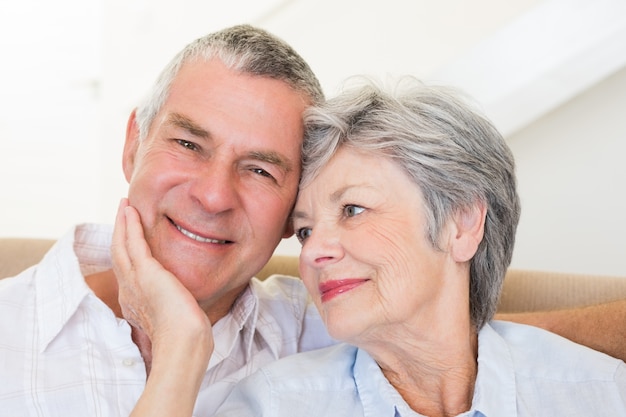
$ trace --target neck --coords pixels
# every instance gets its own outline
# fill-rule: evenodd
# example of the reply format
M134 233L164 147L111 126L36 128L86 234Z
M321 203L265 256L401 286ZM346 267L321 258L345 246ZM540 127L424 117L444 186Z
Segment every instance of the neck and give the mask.
M421 340L416 343L414 338L404 337L387 338L384 346L368 347L367 351L376 361L387 379L413 410L427 416L454 416L469 410L472 403L477 372L477 335L468 320L468 325L452 336L447 330L444 337L439 339ZM437 329L430 329L436 333Z
M85 277L85 281L90 288L98 298L104 302L114 313L117 318L123 318L118 299L118 286L116 277L112 270L104 271L89 275Z

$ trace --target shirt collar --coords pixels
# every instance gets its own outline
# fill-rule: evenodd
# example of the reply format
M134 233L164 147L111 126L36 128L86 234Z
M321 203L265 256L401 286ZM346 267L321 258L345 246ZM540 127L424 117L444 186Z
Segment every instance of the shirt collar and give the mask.
M515 376L512 358L510 351L504 340L487 323L479 333L478 364L478 370L471 410L462 416L478 416L491 417L504 415L513 417L517 416ZM355 382L361 399L363 403L365 417L374 416L405 417L419 415L409 407L402 397L385 378L378 365L369 354L361 349L357 350L354 371Z
M237 343L241 343L243 347L244 361L249 361L255 353L255 344L265 345L273 358L280 358L280 344L271 342L283 339L282 330L272 315L273 311L260 309L261 302L258 294L263 283L254 278L250 283L236 300L228 315L216 323L214 327L214 334L221 332L228 332L231 336L223 337L214 337L216 344L209 366L210 368L231 354ZM222 341L221 346L217 345L218 341Z
M214 339L214 351L209 362L208 369L212 368L230 355L240 342L244 348L245 362L253 355L252 349L258 314L258 299L249 286L237 297L228 314L217 322L213 327Z
M62 330L65 325L76 312L83 301L91 292L84 279L84 275L111 268L110 249L112 230L110 226L83 224L73 229L56 242L37 266L34 274L34 282L36 298L36 312L39 329L38 349L43 352Z
M392 386L384 376L378 365L370 355L362 349L357 349L354 368L354 376L359 396L363 406L364 416L369 417L381 416L386 417L392 417L408 414L396 413L396 408L398 405L407 410L411 410L397 391ZM413 416L417 413L411 411Z
M478 357L478 371L472 408L480 412L485 416L489 417L503 415L514 417L517 416L516 397L515 370L510 350L504 339L487 323L479 332Z

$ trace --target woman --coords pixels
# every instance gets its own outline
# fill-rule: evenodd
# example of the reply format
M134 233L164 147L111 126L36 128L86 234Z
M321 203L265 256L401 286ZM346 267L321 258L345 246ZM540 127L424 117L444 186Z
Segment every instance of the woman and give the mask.
M351 416L414 415L441 416L466 415L504 416L545 415L626 415L626 368L624 363L533 327L493 321L503 279L512 255L515 232L520 212L512 154L497 130L456 93L446 88L426 86L407 78L389 92L370 83L346 92L307 115L309 141L304 151L304 170L298 199L293 213L294 229L302 244L300 274L332 337L348 344L290 357L268 366L238 386L222 410L224 415L316 415Z
M534 327L492 321L505 272L510 262L520 210L516 189L513 156L498 131L455 91L442 87L428 86L406 77L391 91L368 82L347 91L320 108L311 109L306 116L309 137L304 152L304 169L298 199L293 214L294 229L301 243L300 274L332 337L345 343L322 350L295 355L273 363L238 384L217 415L332 416L482 415L486 416L583 415L626 415L626 364ZM162 367L156 380L162 387L181 378ZM168 396L151 396L153 401L168 403ZM147 386L146 395L160 391Z

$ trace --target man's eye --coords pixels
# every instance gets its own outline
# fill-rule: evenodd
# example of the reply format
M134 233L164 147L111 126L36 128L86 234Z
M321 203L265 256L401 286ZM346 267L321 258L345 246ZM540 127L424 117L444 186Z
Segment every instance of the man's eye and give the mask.
M261 176L269 178L275 180L273 176L267 171L261 168L251 168L251 171Z
M295 234L300 243L304 243L305 240L311 235L312 229L307 227L303 228L300 228L295 231Z
M361 213L366 209L364 208L356 205L352 205L348 204L343 207L343 212L346 217L353 217Z
M268 177L271 177L271 175L266 171L260 168L253 168L252 171L260 175Z
M182 146L190 150L196 151L198 148L196 144L192 142L186 140L180 139L175 140Z

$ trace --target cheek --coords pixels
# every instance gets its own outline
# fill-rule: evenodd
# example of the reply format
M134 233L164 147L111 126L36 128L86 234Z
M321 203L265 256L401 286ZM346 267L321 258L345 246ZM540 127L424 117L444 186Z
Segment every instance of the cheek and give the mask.
M318 281L313 269L306 266L300 266L299 273L300 277L306 288L311 295L315 297L318 293Z
M246 208L245 210L250 221L255 224L266 233L282 237L291 211L295 201L295 194L296 184L294 183L279 189L272 187L257 184L248 186L242 192L246 194L242 197Z
M319 291L319 281L318 276L313 268L308 267L301 262L300 261L299 275L304 285L311 297L318 310L318 311L322 312L322 306L321 299Z
M149 194L157 190L165 189L173 184L183 182L185 178L189 177L188 171L195 169L191 164L185 164L181 163L174 157L165 152L161 152L151 148L146 151L137 155L134 169L130 179L130 186L131 190L145 194Z
M138 210L145 228L151 227L155 221L159 207L162 208L173 204L178 205L185 200L181 197L185 193L188 175L182 170L171 163L166 159L157 160L153 158L155 160L147 159L139 161L129 183L128 193L129 203Z
M348 246L353 254L371 262L383 266L403 264L412 260L407 253L414 244L411 239L407 239L406 232L408 225L397 222L378 222L364 227L356 227L350 234Z
M142 206L148 206L152 204L154 200L161 200L163 197L163 192L159 190L164 190L167 181L164 175L152 175L148 170L135 170L129 185L128 194L130 204L139 209Z
M432 251L424 249L424 243L418 238L419 232L411 233L406 224L392 223L392 227L386 227L378 225L358 233L353 237L350 251L353 256L363 262L372 266L377 272L381 285L380 289L383 293L388 291L393 293L402 292L414 287L416 275L420 275L421 266L426 266L430 261Z

